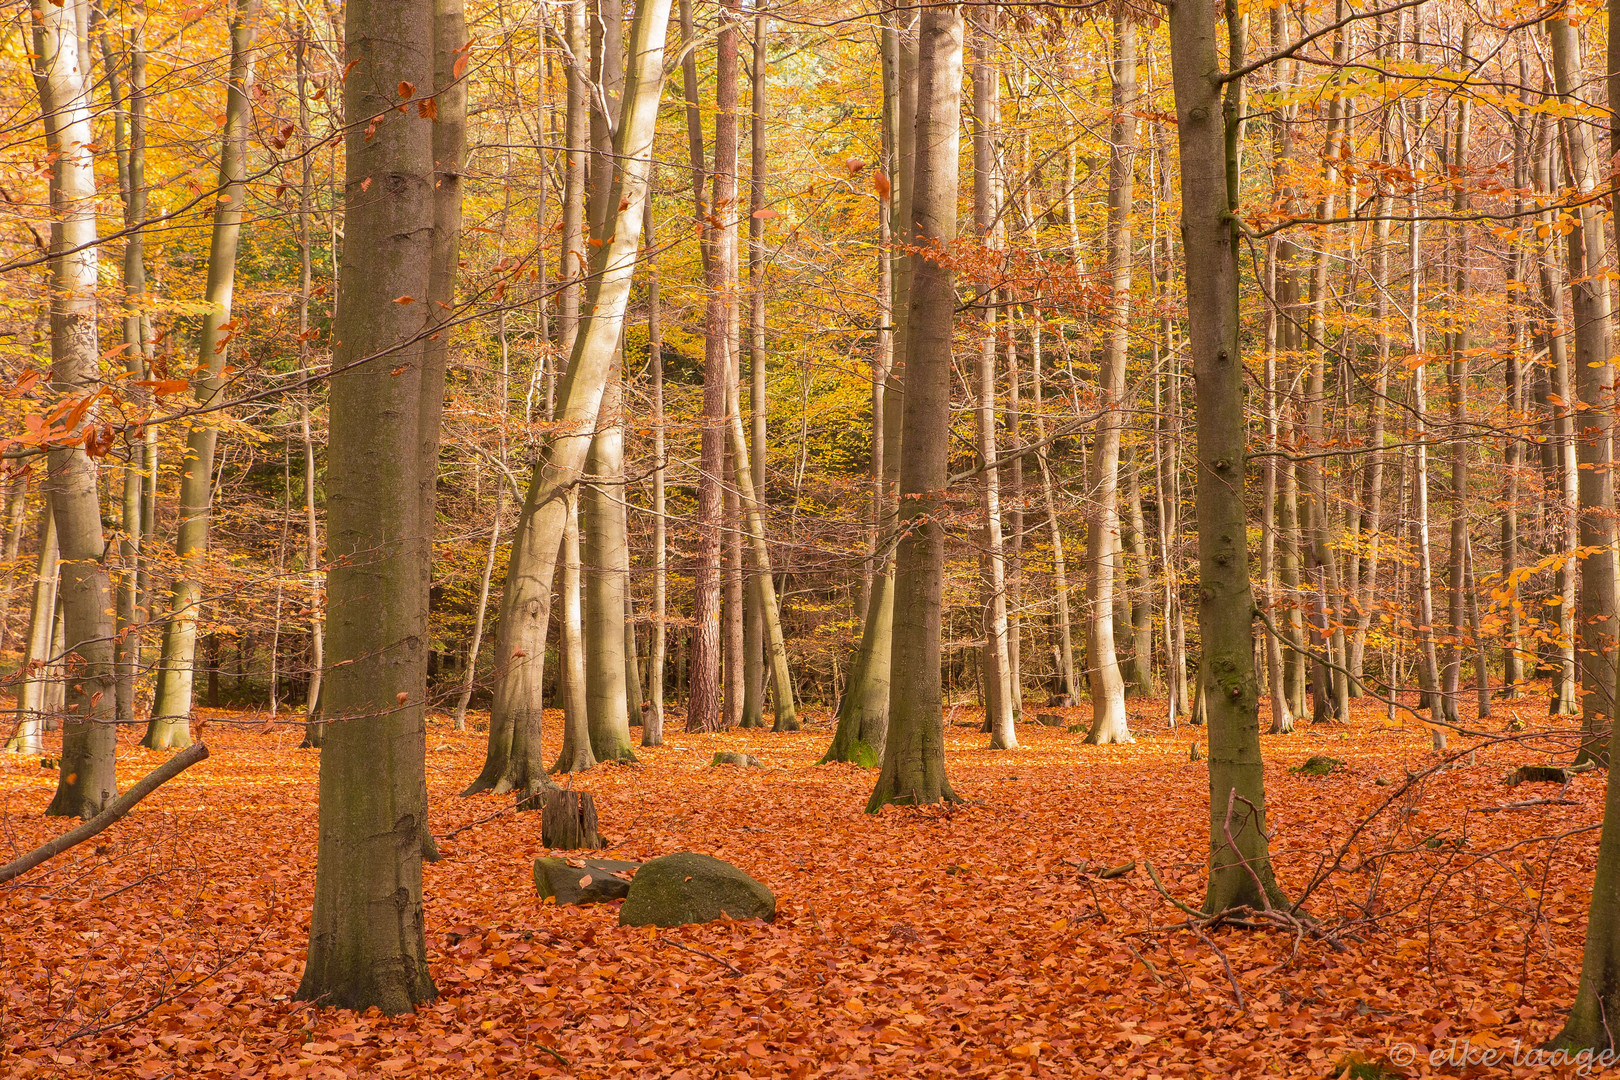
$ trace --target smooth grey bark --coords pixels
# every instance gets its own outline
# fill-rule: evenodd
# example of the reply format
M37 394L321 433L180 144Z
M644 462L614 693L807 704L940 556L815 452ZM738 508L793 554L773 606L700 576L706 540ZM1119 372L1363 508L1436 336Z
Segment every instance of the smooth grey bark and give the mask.
M1613 726L1616 666L1613 654L1615 636L1612 627L1617 615L1617 579L1612 468L1614 388L1608 251L1601 205L1594 200L1600 184L1600 166L1590 124L1572 115L1562 118L1572 183L1581 202L1573 212L1575 226L1566 236L1574 336L1574 390L1581 412L1576 434L1580 549L1591 552L1581 563L1576 657L1581 684L1582 745L1576 761L1608 764L1610 731ZM1564 105L1589 106L1577 88L1584 80L1578 30L1560 17L1546 20L1552 55L1555 90Z
M10 628L12 601L16 587L15 564L19 554L29 487L29 474L20 469L6 485L6 497L3 520L4 538L0 548L0 652L4 651Z
M57 604L59 548L58 536L48 498L41 508L38 550L31 594L31 610L26 645L21 658L21 680L15 689L18 714L15 731L6 743L6 751L32 755L43 753L47 681L50 676L51 649Z
M1010 679L1004 546L1002 532L999 459L996 445L997 359L997 293L992 289L986 296L978 330L977 421L982 474L983 553L984 631L984 697L991 749L1011 749L1017 747ZM974 24L974 66L972 75L973 113L974 227L980 242L992 253L1000 253L1005 244L1004 201L1000 171L1000 68L992 56L998 21L994 8L982 13L983 22Z
M1238 188L1242 79L1221 81L1213 4L1182 2L1170 9L1169 28L1182 188L1184 251L1187 265L1202 270L1187 277L1188 325L1196 395L1196 502L1199 562L1199 625L1203 648L1199 672L1208 723L1210 804L1210 875L1203 909L1211 915L1241 906L1264 908L1284 901L1270 862L1253 643L1254 604L1248 568L1246 486L1246 439L1244 371L1238 342L1239 238L1233 219ZM1228 6L1228 66L1241 65L1246 21Z
M1093 445L1091 485L1096 508L1087 531L1087 558L1091 605L1088 650L1093 721L1085 742L1096 745L1133 742L1125 708L1125 688L1116 652L1114 598L1122 552L1118 503L1121 437L1125 421L1126 370L1129 352L1131 271L1133 262L1131 216L1134 193L1134 163L1137 121L1134 112L1136 96L1137 30L1128 12L1114 14L1115 50L1111 63L1114 124L1111 137L1108 191L1108 262L1110 298L1108 325L1097 383L1103 401Z
M666 506L666 425L664 399L661 310L656 255L649 254L647 270L648 329L654 465L652 480L652 549L653 553L652 622L648 656L647 694L642 719L642 746L662 746L664 681L667 635L667 578L668 568ZM658 251L652 213L647 213L644 224L645 248L650 254Z
M560 588L563 604L561 623L562 633L558 687L564 715L564 729L559 755L549 772L566 773L587 771L598 763L593 751L590 737L588 679L585 656L586 646L583 620L581 546L577 518L578 494L571 490L567 497L569 515L564 527L562 542L562 570Z
M1606 1050L1614 1048L1613 1017L1620 1015L1620 786L1611 775L1607 788L1581 973L1576 997L1569 1016L1552 1045L1571 1050ZM1607 87L1610 104L1620 102L1620 73L1614 69L1620 60L1620 3L1610 3L1607 48ZM1620 123L1610 116L1610 155L1620 150ZM1620 178L1611 178L1611 197L1620 196ZM1611 201L1611 214L1620 214L1620 206ZM1593 223L1601 228L1601 223L1583 222L1583 230ZM1620 698L1620 682L1612 690Z
M610 230L595 248L567 369L558 389L556 421L537 458L514 539L502 595L495 656L497 676L491 722L491 741L484 768L467 793L494 787L508 771L506 760L518 732L528 732L537 754L541 719L540 676L552 591L565 525L572 517L567 497L581 478L605 389L617 355L646 210L652 140L662 86L664 43L670 0L654 0L637 8L632 25L626 81L614 138L614 178L608 196ZM530 774L526 786L538 787L542 779Z
M906 256L911 263L902 439L905 451L899 470L900 536L896 546L889 721L880 774L866 810L873 813L890 803L917 805L958 800L945 775L941 658L941 611L944 568L944 524L939 518L947 476L953 329L956 296L951 266L938 257L919 252ZM915 174L909 235L918 248L948 249L956 240L963 41L962 10L952 4L925 8L919 16L915 136Z
M304 560L311 597L309 680L304 712L306 720L302 747L319 747L324 730L320 722L319 705L324 663L324 577L316 502L316 475L315 446L311 428L311 411L307 398L299 401L299 430L303 455ZM299 198L299 248L300 282L298 302L298 342L300 371L309 371L310 304L313 284L312 183L309 93L308 89L306 24L299 21L294 42L295 76L299 105L298 146L300 150Z
M62 612L63 645L59 652L74 669L74 678L63 680L63 742L57 789L45 815L94 818L116 794L115 660L112 642L115 630L114 600L104 558L97 467L83 447L87 408L68 412L67 423L47 455L47 475L44 485L60 544L58 597ZM66 0L60 6L40 0L33 7L42 114L49 146L56 148L51 175L51 385L55 394L89 403L99 384L96 191L92 153L92 85L86 68L88 13L87 0Z
M427 0L354 0L345 9L345 48L353 67L344 83L346 153L343 261L334 323L327 483L329 574L328 643L333 663L324 683L315 892L307 960L297 999L347 1008L406 1013L437 996L428 968L422 901L422 866L426 854L425 687L431 522L424 519L423 447L435 435L420 429L442 387L426 383L431 364L427 339L436 321L428 309L436 246L434 122L400 98L434 86L435 9Z
M915 147L916 78L917 60L916 16L908 10L891 10L886 17L883 35L886 124L891 116L896 127L891 141L895 149L891 209L892 331L889 363L883 377L881 428L874 433L881 448L882 466L875 484L877 495L874 511L880 522L874 554L873 583L867 601L862 634L839 707L837 730L822 762L843 761L870 767L881 764L886 740L891 679L894 600L894 566L893 543L898 527L898 505L893 496L899 481L905 355L907 351L911 262L903 248L910 236Z
M249 97L253 76L259 0L237 0L231 24L231 56L220 158L204 300L206 306L199 337L197 374L193 380L193 395L203 407L215 405L226 391L223 371L235 325L232 312L237 255L246 202L247 140L253 112ZM142 745L152 749L182 748L191 744L190 725L198 619L203 603L202 577L211 513L214 460L219 431L209 416L191 424L181 468L176 553L180 568L172 587L169 613L165 622L151 716Z

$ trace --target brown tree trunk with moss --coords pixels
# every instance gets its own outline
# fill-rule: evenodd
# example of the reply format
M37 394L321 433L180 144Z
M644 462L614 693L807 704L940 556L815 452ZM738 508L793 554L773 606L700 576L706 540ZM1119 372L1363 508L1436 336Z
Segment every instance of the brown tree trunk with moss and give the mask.
M951 266L935 258L911 253L906 369L899 488L901 531L896 553L894 624L888 732L878 781L866 808L873 813L890 803L917 805L958 799L945 776L941 659L941 614L944 568L943 492L946 487L955 291ZM925 7L919 19L915 156L916 162L910 233L917 245L949 248L956 239L963 39L962 11L954 6Z

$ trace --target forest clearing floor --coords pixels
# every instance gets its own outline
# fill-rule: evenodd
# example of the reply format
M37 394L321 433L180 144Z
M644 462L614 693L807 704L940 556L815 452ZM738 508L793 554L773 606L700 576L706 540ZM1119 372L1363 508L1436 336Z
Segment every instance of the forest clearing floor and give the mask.
M1272 847L1282 885L1295 898L1376 807L1390 800L1304 907L1340 935L1345 952L1310 936L1218 926L1203 941L1153 886L1141 863L1151 859L1169 892L1195 907L1201 902L1209 829L1206 761L1188 761L1202 728L1165 729L1163 701L1132 701L1133 745L1086 747L1080 731L1020 724L1017 751L988 752L971 709L951 710L946 764L962 806L864 814L875 771L815 763L830 739L831 718L820 709L804 733L684 734L672 709L663 748L640 750L641 766L599 766L572 782L595 795L610 856L638 860L687 849L732 861L777 892L778 920L656 930L619 927L616 904L559 908L537 899L531 863L542 851L539 814L512 814L510 797L458 797L482 763L484 735L432 717L426 741L431 823L445 857L425 870L427 939L439 1000L404 1018L317 1009L291 1000L302 971L315 869L317 754L298 748L300 725L205 709L211 754L100 836L0 889L0 1077L38 1077L709 1076L1313 1077L1331 1075L1357 1056L1409 1065L1393 1075L1459 1074L1429 1063L1430 1050L1531 1046L1555 1034L1576 988L1605 781L1598 771L1559 785L1502 785L1515 765L1570 761L1572 720L1548 721L1540 688L1472 726L1497 733L1517 713L1531 730L1408 785L1408 775L1436 765L1427 730L1385 722L1382 705L1358 704L1353 720L1263 738ZM69 826L41 816L56 779L36 758L0 754L0 862L29 850ZM120 733L119 785L126 788L165 757L137 747L139 728ZM1320 779L1291 771L1315 753L1342 759L1347 767ZM707 767L719 749L757 754L764 768ZM1032 709L1082 725L1090 709ZM1551 1075L1550 1070L1496 1068L1489 1075ZM548 761L562 726L547 716ZM1135 860L1135 870L1109 879L1094 875Z

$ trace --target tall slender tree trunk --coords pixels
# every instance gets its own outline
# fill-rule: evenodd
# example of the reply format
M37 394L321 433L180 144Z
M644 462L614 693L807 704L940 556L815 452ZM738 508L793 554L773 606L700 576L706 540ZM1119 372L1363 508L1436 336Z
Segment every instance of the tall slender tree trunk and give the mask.
M1122 549L1118 506L1121 437L1125 422L1126 371L1129 352L1131 270L1133 258L1131 220L1134 180L1137 30L1127 12L1114 14L1115 52L1112 63L1114 125L1111 140L1108 198L1108 252L1110 287L1110 314L1098 381L1103 402L1094 443L1091 476L1096 509L1087 532L1087 555L1092 606L1088 653L1093 721L1085 742L1098 745L1133 742L1126 715L1124 684L1115 646L1114 595Z
M903 426L904 460L900 462L899 493L902 531L896 549L889 724L879 777L867 807L871 813L892 802L915 805L957 800L945 775L941 659L941 616L944 567L944 526L939 517L947 480L953 318L956 301L952 270L945 261L913 253L909 298ZM963 38L963 19L958 6L925 7L919 18L915 134L915 176L909 234L916 244L948 248L956 240Z
M893 334L889 343L890 359L883 384L880 437L882 465L876 486L875 511L881 523L874 555L873 583L867 602L862 634L839 707L837 731L822 762L847 761L870 767L880 765L885 749L891 688L895 566L893 548L899 525L899 507L894 494L899 483L903 412L903 383L909 336L909 298L912 262L903 252L911 234L917 98L917 16L908 9L895 8L886 16L883 37L887 114L894 116L894 175L892 179L891 230L891 302Z
M984 591L984 695L991 750L1017 747L1010 683L1004 553L1002 532L999 464L996 444L997 362L998 357L996 316L999 294L992 289L983 296L984 309L979 328L978 399L978 435L983 474L982 490ZM975 229L980 242L993 254L999 253L1004 243L1002 182L999 169L1000 111L1000 67L992 58L998 26L995 9L987 9L973 28L974 67L972 77L974 200Z
M199 341L198 372L192 392L201 405L212 406L226 393L223 372L229 342L235 331L232 307L238 246L246 203L247 140L251 119L250 88L252 84L259 0L238 0L231 24L232 48L218 180L220 193L215 204L204 301L209 310L204 314ZM191 426L181 470L176 553L181 567L173 585L169 615L165 624L151 718L142 745L152 749L182 748L192 743L189 730L198 620L203 601L202 575L211 513L214 458L219 429L208 416Z
M303 455L303 507L305 522L305 567L311 596L309 678L305 707L306 722L302 747L320 747L324 730L319 717L324 657L324 579L316 504L316 475L315 448L311 428L311 411L307 398L299 399L299 426ZM298 338L300 371L309 374L310 303L313 285L311 127L308 88L306 24L300 21L294 43L295 71L299 105L298 145L300 149L299 228L300 285L298 303Z
M648 281L647 298L653 444L652 505L652 532L651 543L653 556L652 621L648 658L647 694L642 720L642 746L663 745L663 712L667 633L666 614L667 603L666 438L662 344L661 306L656 257L657 245L653 215L651 211L652 189L648 189L649 210L644 221L645 248L649 253L647 268Z
M765 242L768 169L766 129L768 98L767 77L769 24L761 3L754 18L751 75L751 152L749 202L749 317L748 340L749 366L750 463L752 487L762 509L765 500L768 409L766 357ZM763 726L765 679L765 629L764 590L760 581L761 568L756 562L746 579L747 601L744 628L744 725ZM778 688L777 693L792 697L792 687Z
M1590 125L1573 116L1562 119L1573 186L1583 201L1574 211L1576 226L1566 236L1574 329L1575 395L1581 409L1576 441L1578 462L1579 544L1587 552L1580 569L1579 620L1576 637L1581 684L1582 746L1576 760L1608 763L1609 732L1613 725L1615 688L1614 622L1618 614L1613 482L1614 374L1610 320L1609 266L1602 208L1594 199L1600 183L1600 167ZM1546 21L1551 42L1555 88L1565 105L1585 104L1577 88L1584 80L1578 31L1561 17Z
M579 481L620 342L647 204L652 138L662 88L664 47L670 0L653 0L636 8L628 50L629 62L614 139L613 180L606 203L611 208L586 276L588 284L573 337L568 365L558 390L558 410L553 430L540 448L513 541L497 624L496 673L490 744L483 770L466 793L502 785L531 791L543 785L545 779L528 768L513 749L522 740L538 755L541 726L540 675L554 580L565 526L572 516L566 496Z
M95 416L83 409L80 416L49 451L44 485L60 544L58 596L63 614L63 649L75 676L65 681L62 751L57 789L46 815L92 818L116 795L115 661L112 642L115 629L114 601L104 556L97 468L83 447L85 429ZM48 145L55 148L50 184L53 216L50 259L52 389L64 398L94 394L100 378L97 315L96 193L92 154L92 87L86 67L88 15L87 0L67 0L59 6L39 0L33 8L41 103Z
M1174 93L1178 119L1186 261L1202 271L1187 278L1188 322L1196 391L1197 423L1196 502L1199 561L1199 625L1203 648L1198 677L1205 691L1209 738L1210 826L1210 876L1203 910L1212 914L1243 905L1261 909L1284 901L1270 865L1253 646L1254 605L1248 568L1246 488L1246 440L1244 371L1238 341L1238 234L1233 222L1238 193L1242 78L1220 82L1213 4L1177 3L1170 11L1169 26ZM1228 66L1242 64L1246 25L1235 6L1228 6Z
M1620 787L1611 776L1607 789L1581 974L1576 998L1566 1023L1552 1044L1570 1050L1610 1050L1616 1045L1612 1018L1620 1014ZM1615 70L1620 58L1620 3L1610 3L1607 54L1607 87L1610 104L1620 103L1620 73ZM1610 116L1610 154L1620 150L1620 123ZM1582 220L1582 232L1595 228L1601 235L1601 221ZM1620 179L1611 179L1612 196L1620 196ZM1620 215L1620 207L1611 202L1611 212ZM1620 695L1620 684L1613 690Z
M720 671L722 655L721 618L722 566L727 389L732 363L730 313L735 281L737 232L738 76L737 0L722 4L722 24L717 39L714 155L710 220L704 225L706 302L704 385L699 469L693 641L686 730L713 731L722 727Z

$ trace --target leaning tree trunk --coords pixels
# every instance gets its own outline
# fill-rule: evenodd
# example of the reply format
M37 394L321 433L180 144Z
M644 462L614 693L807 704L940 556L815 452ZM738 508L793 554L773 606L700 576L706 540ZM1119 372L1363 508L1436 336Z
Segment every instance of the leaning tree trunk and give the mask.
M880 774L866 809L873 813L890 803L914 805L958 800L945 775L941 663L941 620L944 562L943 494L946 489L955 293L952 267L940 258L912 254L902 438L905 449L899 480L901 531L895 557L892 663L888 729ZM918 39L915 169L910 234L916 244L948 249L956 239L963 19L957 6L926 7L920 15Z
M63 652L75 674L66 683L58 788L45 814L94 818L116 794L114 602L104 557L97 467L84 449L91 399L98 386L96 189L92 153L92 84L81 58L88 51L81 37L89 23L86 0L67 0L59 6L41 0L34 7L42 109L49 144L56 148L50 181L53 216L51 266L51 331L52 389L64 398L76 398L87 407L70 410L49 454L45 490L58 533L60 547L59 592L64 628Z
M1254 605L1248 568L1246 486L1246 439L1244 371L1238 342L1238 233L1235 223L1242 107L1241 77L1227 82L1222 100L1213 3L1178 3L1170 10L1169 25L1174 92L1178 121L1186 264L1202 270L1187 277L1188 324L1196 394L1196 502L1199 561L1199 625L1203 648L1200 666L1209 734L1210 876L1203 910L1212 914L1243 906L1265 908L1284 901L1270 863L1253 644ZM1228 5L1229 65L1242 64L1244 19Z
M210 416L191 425L181 471L176 552L180 569L173 586L169 616L165 624L151 716L142 745L155 750L189 746L198 617L203 600L202 576L211 512L214 457L219 430ZM232 50L214 217L208 263L204 315L199 340L198 372L192 391L201 406L215 406L227 390L223 374L229 342L234 333L232 306L238 244L245 210L247 142L251 121L250 86L253 76L255 31L260 0L238 0L231 27Z
M567 370L559 388L557 420L537 459L514 540L500 606L495 660L497 673L489 748L484 769L466 793L492 788L507 772L513 734L519 727L533 732L537 744L540 720L540 661L544 654L544 629L550 617L552 587L566 523L572 515L566 497L580 479L621 335L646 211L652 140L662 86L664 44L670 0L653 0L636 8L628 54L631 58L614 138L614 180L608 196L610 231L597 239ZM529 775L527 786L539 786L542 778ZM506 730L504 746L497 738Z
M1126 367L1128 358L1132 251L1131 219L1136 122L1133 110L1136 96L1137 33L1129 12L1115 14L1116 51L1112 62L1114 126L1111 141L1108 199L1108 252L1110 287L1110 315L1098 380L1103 402L1094 443L1091 482L1096 509L1087 532L1087 557L1092 604L1088 653L1093 721L1085 742L1096 745L1134 742L1128 726L1123 679L1115 647L1114 594L1122 550L1118 504L1121 436L1125 422Z
M431 556L430 524L423 519L423 459L425 403L443 387L423 384L431 364L425 330L435 321L428 309L436 244L434 123L411 99L434 86L434 8L423 0L363 0L346 8L346 50L355 68L344 82L344 111L351 121L346 140L346 194L343 262L335 317L328 476L329 646L333 662L323 690L324 735L319 776L319 837L308 955L297 998L347 1008L403 1013L437 996L428 968L422 901L422 866L430 838L425 829L425 703L422 699L428 632L427 564Z

